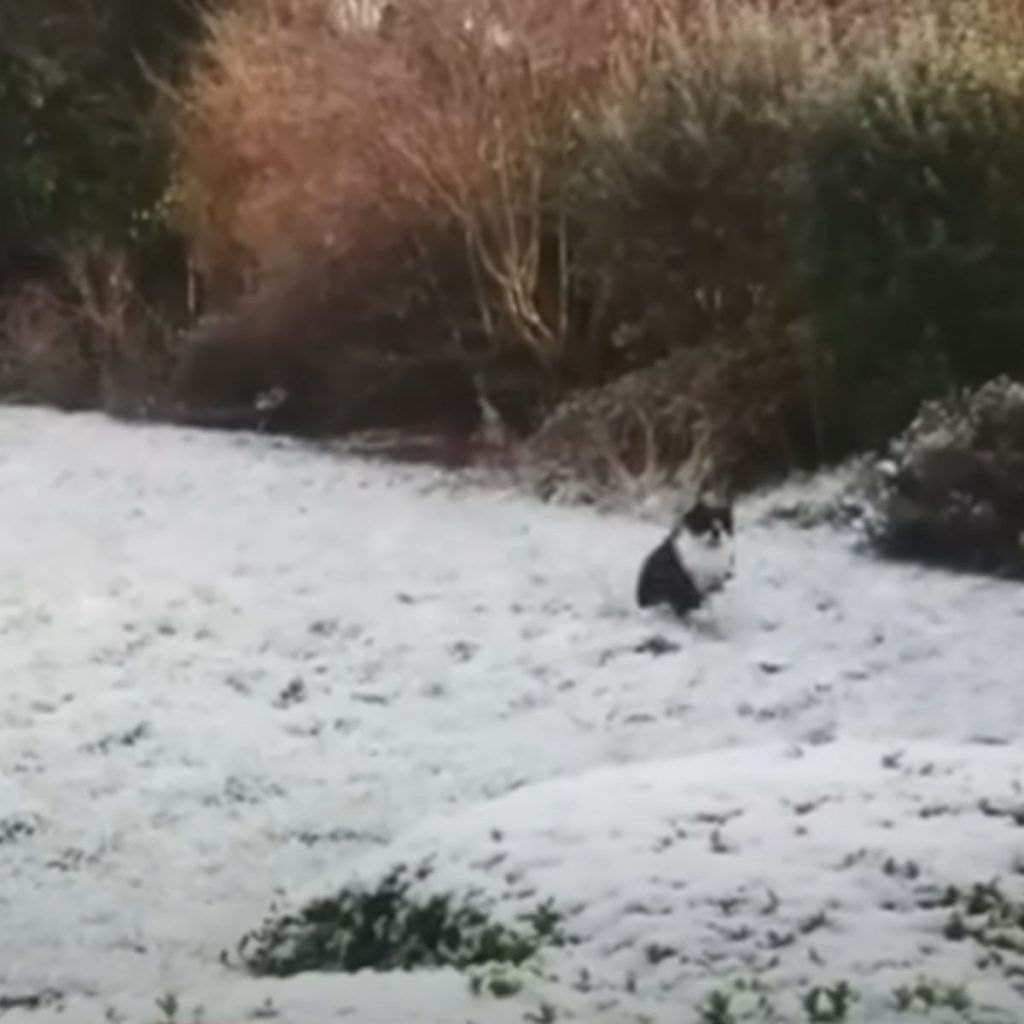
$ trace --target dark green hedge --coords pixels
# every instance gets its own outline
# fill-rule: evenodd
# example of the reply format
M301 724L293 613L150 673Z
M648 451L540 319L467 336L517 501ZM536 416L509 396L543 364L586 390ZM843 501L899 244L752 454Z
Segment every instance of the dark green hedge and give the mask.
M574 282L599 325L587 327L604 347L603 365L612 375L627 366L647 363L674 348L722 341L736 345L776 341L798 346L815 400L819 455L826 459L885 440L906 425L921 400L1002 374L1024 374L1024 86L956 59L917 64L894 59L885 69L864 64L840 71L813 96L738 74L703 83L684 67L618 124L582 137L570 194L574 226Z
M780 257L787 243L788 193L796 126L786 118L785 96L732 72L710 82L683 69L649 92L621 131L597 132L584 138L570 182L569 204L575 231L575 283L590 299L597 333L608 341L613 371L647 364L679 347L692 347L711 341L741 342L755 333L774 329L793 313L793 280L788 261Z
M1024 101L1020 93L985 82L963 69L920 66L898 76L868 73L820 111L807 138L798 211L804 228L800 248L815 341L842 385L832 397L858 441L882 441L905 423L919 401L951 387L978 383L1002 373L1024 372Z
M147 0L146 4L115 0L100 5L53 0L27 6L18 0L0 0L0 253L0 279L37 271L52 261L54 254L83 238L133 250L144 264L158 265L175 252L159 206L169 180L170 148L158 111L159 80L174 73L199 20L194 0Z

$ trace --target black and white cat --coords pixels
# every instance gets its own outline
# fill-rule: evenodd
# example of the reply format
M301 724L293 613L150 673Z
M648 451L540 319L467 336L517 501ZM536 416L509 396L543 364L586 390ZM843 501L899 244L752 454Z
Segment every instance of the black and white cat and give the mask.
M667 604L681 619L704 604L708 597L725 586L733 574L735 564L733 511L729 504L713 502L700 497L681 516L667 537L644 561L638 580L636 598L641 609Z

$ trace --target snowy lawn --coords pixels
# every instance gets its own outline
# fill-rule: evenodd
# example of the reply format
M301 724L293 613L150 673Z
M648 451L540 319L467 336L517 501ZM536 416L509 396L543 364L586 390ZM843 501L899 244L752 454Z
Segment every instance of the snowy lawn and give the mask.
M0 1020L14 1022L190 1019L199 1007L209 1024L249 1021L459 1024L567 1018L592 1022L699 1020L693 1007L741 984L730 1008L797 1005L811 987L848 981L861 997L849 1019L896 1020L897 989L924 976L948 1019L1024 1020L1024 917L1017 920L1024 879L1024 587L872 562L831 528L801 529L770 518L780 494L753 499L742 509L738 577L732 590L692 628L632 607L635 572L661 529L641 519L545 506L510 492L459 487L436 471L367 463L272 440L113 424L99 417L0 409ZM550 900L569 940L518 972L507 998L476 994L458 971L251 978L220 962L270 911L427 861L434 869L416 888L471 896L501 920ZM153 1002L174 992L181 1008ZM998 878L1000 890L967 891ZM974 1004L959 1010L961 983ZM828 994L812 1012L835 1010Z

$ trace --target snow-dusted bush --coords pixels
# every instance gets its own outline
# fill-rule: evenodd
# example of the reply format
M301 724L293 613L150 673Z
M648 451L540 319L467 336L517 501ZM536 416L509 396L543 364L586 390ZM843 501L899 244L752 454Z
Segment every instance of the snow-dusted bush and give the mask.
M272 917L239 942L239 956L253 974L283 977L314 970L355 972L363 969L388 970L446 966L465 968L490 964L522 965L544 945L560 944L559 915L547 905L541 905L517 928L491 920L485 911L467 900L447 895L418 896L411 892L412 881L425 878L424 870L413 874L400 867L383 879L375 889L347 888L332 897L313 901L294 914Z
M1024 578L1024 384L1000 377L955 400L926 402L909 428L892 444L890 456L878 466L874 480L876 491L872 537L877 548L887 555Z
M721 344L678 351L651 366L636 370L603 386L572 395L556 409L528 444L525 460L537 478L537 491L546 496L560 482L596 501L608 497L642 498L661 488L685 484L692 473L730 488L744 487L811 461L813 444L806 380L795 352L785 345L729 345Z

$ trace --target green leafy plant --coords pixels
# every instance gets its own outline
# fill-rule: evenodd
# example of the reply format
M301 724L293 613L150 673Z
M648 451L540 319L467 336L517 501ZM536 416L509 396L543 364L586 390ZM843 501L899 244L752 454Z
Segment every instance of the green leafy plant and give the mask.
M381 970L437 966L473 967L484 965L522 965L544 946L564 943L560 914L549 904L542 904L523 918L519 928L492 921L485 911L468 901L450 895L416 896L408 870L399 867L373 889L345 889L333 897L312 902L297 913L271 919L243 937L238 946L239 957L248 970L257 975L288 976L310 970L357 971L366 968ZM498 977L496 984L503 988L504 981Z
M854 993L848 983L842 981L831 986L816 985L808 990L802 998L802 1007L810 1024L834 1024L848 1020Z

